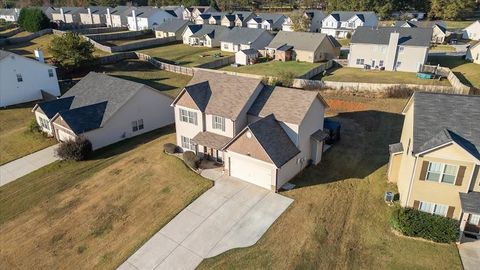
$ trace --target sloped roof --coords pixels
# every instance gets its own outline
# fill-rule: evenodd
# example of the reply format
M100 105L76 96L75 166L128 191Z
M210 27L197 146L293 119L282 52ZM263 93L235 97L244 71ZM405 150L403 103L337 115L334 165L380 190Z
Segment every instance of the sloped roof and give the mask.
M53 13L57 14L61 14L61 9L63 9L64 14L78 14L85 8L81 7L58 7L60 8L56 8L53 12L52 10L52 15Z
M292 46L297 50L314 51L318 48L327 36L328 35L321 33L301 32L279 31L267 47L268 48L278 48L286 44Z
M58 112L64 111L69 109L73 101L73 97L64 97L66 98L61 98L54 100L42 102L38 104L38 105L48 118L50 119L55 116Z
M14 9L13 8L11 9L0 9L0 15L17 15L18 12Z
M311 19L313 19L319 17L321 21L322 20L326 17L325 13L321 10L313 9L309 10L306 10L305 13Z
M433 28L419 28L397 27L380 27L376 28L368 27L358 27L352 37L351 43L378 44L388 45L389 43L391 33L399 33L399 40L398 44L406 46L429 46L433 32Z
M357 16L363 21L365 21L365 17L368 15L375 15L375 13L370 11L333 11L330 15L336 19L338 21L346 21L356 15Z
M202 37L202 36L214 34L214 37L219 38L227 32L231 30L230 29L224 26L218 25L214 25L205 24L201 25L190 25L186 26L193 32L192 37Z
M265 117L271 114L275 116L276 119L280 121L299 125L303 120L315 99L319 98L317 91L311 91L280 87L265 86L249 110L248 114L261 117Z
M468 213L480 215L480 192L476 192L470 191L472 192L464 193L460 192L459 194L461 203L461 206L463 211Z
M222 149L232 138L206 131L205 132L201 132L196 135L192 140L196 143L200 145L215 149Z
M329 137L329 133L323 130L324 129L319 129L311 135L311 138L315 140L320 142L325 140Z
M258 50L253 48L249 48L249 49L240 50L239 52L241 52L245 54L246 55L251 55L258 54L259 52Z
M188 25L189 25L193 24L191 22L187 20L175 19L170 19L172 20L168 20L155 27L156 32L157 31L170 32L176 32L183 29Z
M391 144L389 146L389 153L391 154L403 152L403 145L400 141L399 143Z
M229 119L235 120L245 106L247 102L251 97L257 87L262 83L260 79L250 78L200 70L197 70L185 89L175 99L174 104L187 91L200 109L204 108L205 113L225 117Z
M441 21L396 21L394 24L395 27L401 27L406 24L407 24L411 27L417 28L415 27L422 28L432 28L435 26L437 26L441 31L445 33L446 31L446 26L445 22Z
M257 16L257 18L261 18L263 20L270 20L274 23L281 19L285 17L285 15L277 13L258 13Z
M94 14L104 14L108 13L106 11L107 7L97 6L89 6L89 7L81 9L79 12L79 14L88 14L88 8L90 8L91 13Z
M273 114L266 117L248 125L247 127L255 137L261 145L276 167L279 168L297 155L300 151L295 145L282 127L275 118Z
M107 101L102 102L77 108L59 112L60 115L70 128L75 134L80 134L92 130L100 128L105 115L105 111L108 105Z
M414 153L420 153L439 146L449 142L455 142L475 157L480 159L480 120L480 96L459 95L421 92L417 92L412 96L414 106L413 135L413 145L412 149Z
M273 40L273 35L268 32L267 30L263 29L257 29L242 27L234 27L223 36L221 41L226 42L230 42L236 44L248 44L255 41L262 35L265 33L269 33L269 34Z

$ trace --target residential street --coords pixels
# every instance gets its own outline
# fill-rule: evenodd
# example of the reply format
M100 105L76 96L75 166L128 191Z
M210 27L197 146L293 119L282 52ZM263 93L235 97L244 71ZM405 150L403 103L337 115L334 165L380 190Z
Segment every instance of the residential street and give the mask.
M38 169L51 163L59 159L54 155L54 150L58 145L54 145L49 147L16 160L10 162L0 166L0 187L15 180Z

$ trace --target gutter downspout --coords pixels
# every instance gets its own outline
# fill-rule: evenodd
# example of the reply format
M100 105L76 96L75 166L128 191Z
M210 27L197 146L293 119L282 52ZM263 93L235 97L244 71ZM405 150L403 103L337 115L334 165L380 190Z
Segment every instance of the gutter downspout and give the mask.
M406 204L402 207L406 207L407 206L410 199L411 191L415 174L416 174L417 166L418 157L416 156L415 155L414 169L413 173L411 177L408 190Z

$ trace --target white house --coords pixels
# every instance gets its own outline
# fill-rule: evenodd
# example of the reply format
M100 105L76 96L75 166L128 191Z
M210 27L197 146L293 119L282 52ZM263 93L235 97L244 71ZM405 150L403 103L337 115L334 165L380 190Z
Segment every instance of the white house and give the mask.
M476 20L478 21L476 21L464 29L463 28L462 38L466 39L477 40L477 41L480 40L480 21Z
M80 7L61 7L56 9L51 12L53 22L54 21L69 23L79 24L81 23L80 14L80 12L84 9Z
M172 98L161 92L146 85L102 74L91 72L67 92L58 99L37 104L33 109L37 121L44 131L54 137L60 142L74 139L81 135L90 140L94 150L128 138L136 136L174 123L174 115L171 106Z
M20 10L15 8L11 9L0 9L0 19L2 19L8 22L14 22L18 20L18 18Z
M43 56L40 55L39 61L24 57L4 50L0 50L0 107L2 107L42 99L42 91L54 96L60 96L60 90L54 65L53 67L43 62Z
M266 30L262 29L255 29L238 27L234 27L224 35L221 39L221 43L220 47L222 51L233 52L237 52L241 50L250 49L262 49L269 44L274 37L271 33Z
M159 25L169 19L175 18L173 15L166 11L161 9L149 7L142 7L131 10L131 14L127 16L127 19L129 30L134 31L150 29L154 29L154 27Z
M480 42L477 42L477 43L470 45L467 51L466 56L466 60L469 60L473 62L473 63L480 64Z
M274 30L272 31L280 30L282 29L282 25L284 22L286 18L286 16L282 14L274 13L258 13L257 16L247 21L247 27L250 28L259 28L267 30Z
M325 17L324 13L320 10L307 10L301 15L303 16L307 19L308 23L307 27L307 31L312 32L319 32L321 31L322 21ZM291 18L292 17L286 17L283 24L282 25L282 31L293 31L293 22Z
M135 7L122 6L118 6L114 8L107 8L105 14L105 19L107 27L124 27L128 26L128 23L127 16L131 14L133 9L135 9Z
M90 6L92 7L88 7L83 10L79 12L80 18L81 23L84 24L90 25L91 24L106 24L106 15L105 17L106 11L106 7Z
M337 38L346 38L350 35L352 35L354 31L357 27L364 26L376 27L378 24L378 20L377 15L373 12L363 12L339 11L335 11L323 19L321 33L327 34L333 36Z
M203 71L196 71L190 83L181 91L172 104L174 108L177 143L183 151L192 151L202 157L223 163L225 174L247 181L269 190L276 191L310 164L318 164L322 158L324 141L328 135L323 132L325 110L328 105L317 92L286 88L265 86L260 79Z
M203 25L199 25L193 24L195 25L187 25L182 35L183 44L187 44L193 46L217 47L219 47L221 41L224 36L230 29L226 27L219 25L209 25L207 24Z
M258 58L259 54L258 50L254 49L244 49L235 53L235 64L240 65L245 65L254 64L254 63Z

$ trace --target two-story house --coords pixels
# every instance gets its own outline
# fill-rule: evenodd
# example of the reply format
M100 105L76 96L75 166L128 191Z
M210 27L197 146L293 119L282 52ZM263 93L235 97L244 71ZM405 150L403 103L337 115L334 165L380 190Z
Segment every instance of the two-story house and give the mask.
M284 22L286 18L285 15L276 13L260 13L255 17L254 17L249 20L248 20L246 24L248 28L252 28L263 29L272 31L281 30Z
M199 25L193 24L195 25L187 25L182 35L183 44L187 44L193 46L218 47L219 47L222 39L230 30L229 28L219 25L209 25L207 24L203 25Z
M54 10L53 10L51 14L52 16L52 20L54 21L66 23L76 24L80 24L81 23L80 16L80 12L84 9L80 7L61 7Z
M393 26L396 27L400 27L417 28L415 27L424 28L432 28L433 30L432 39L432 43L441 44L447 41L447 37L451 36L451 32L448 32L446 26L445 22L441 21L396 21L398 22L394 22Z
M187 86L181 91L172 104L175 114L177 144L185 151L192 151L201 156L213 159L224 164L224 173L255 184L270 190L277 190L309 164L316 164L320 162L323 150L323 143L326 137L323 131L324 111L327 105L317 92L278 87L267 87L258 79L198 70Z
M349 67L380 69L384 69L390 71L397 71L418 72L427 60L433 28L416 28L394 27L382 27L378 28L364 27L358 27L350 42L350 52L348 56L348 63Z
M230 14L227 14L222 17L221 20L220 24L227 27L231 27L235 26L240 27L244 27L246 26L246 22L256 15L252 12L246 11L235 11Z
M301 15L304 16L308 23L308 27L307 28L309 32L319 32L321 31L322 21L325 17L324 13L320 10L307 10ZM293 23L294 23L291 17L286 17L282 25L282 31L293 31Z
M456 219L461 221L460 230L479 235L480 225L480 126L480 97L476 96L416 92L407 103L403 111L405 117L400 142L390 146L390 159L388 171L388 180L397 184L400 197L400 202L403 207L412 207L421 211Z
M237 52L241 50L250 49L256 49L258 50L263 49L271 42L274 37L269 31L262 29L254 29L242 27L234 27L224 35L221 39L221 45L220 47L222 51L233 52Z
M102 24L106 24L106 18L105 13L106 15L106 8L104 7L92 6L84 9L79 12L80 20L81 24L91 25L92 24L98 24L98 25Z
M139 7L141 8L132 9L131 14L127 16L128 27L130 31L134 31L150 29L154 29L155 27L168 20L175 18L172 14L164 10L158 8L146 7Z
M117 6L113 8L110 8L110 7L106 9L105 19L107 27L123 27L128 26L127 16L131 14L133 9L135 9L135 7L122 6Z
M352 35L356 28L363 26L376 27L378 24L378 20L377 15L373 12L366 12L362 11L358 12L346 11L334 11L329 15L322 20L322 26L321 33L331 35L337 38L347 38Z

